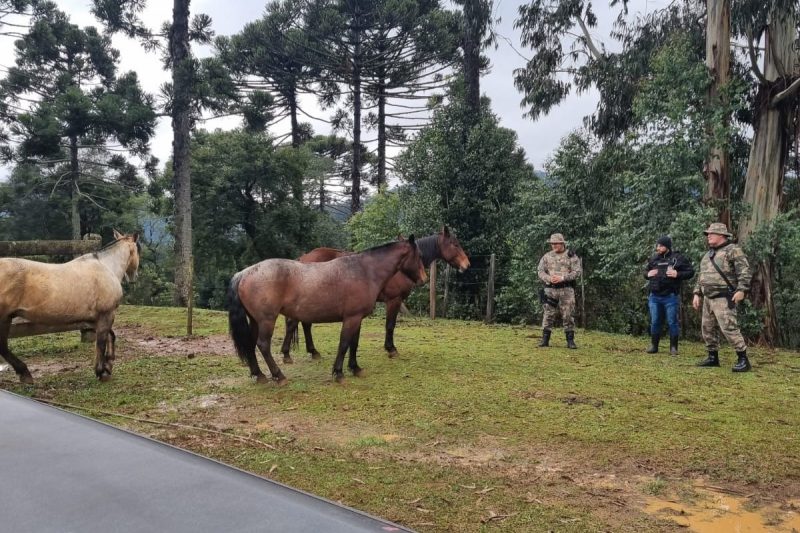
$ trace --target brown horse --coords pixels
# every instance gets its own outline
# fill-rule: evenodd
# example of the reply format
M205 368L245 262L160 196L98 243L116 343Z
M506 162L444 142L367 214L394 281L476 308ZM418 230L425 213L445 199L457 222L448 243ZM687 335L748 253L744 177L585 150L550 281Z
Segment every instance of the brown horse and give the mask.
M15 258L0 259L0 354L14 369L23 383L33 383L33 379L25 363L11 353L8 344L10 327L13 317L22 317L33 323L48 325L65 325L84 322L94 323L96 335L95 349L96 353L95 374L102 381L110 380L115 356L115 335L112 329L116 311L123 296L121 280L136 278L139 262L138 234L124 235L114 230L115 240L100 251L83 255L64 264L50 264Z
M415 240L412 235L408 240L398 241L323 263L305 263L284 259L267 259L234 275L228 291L230 332L238 355L249 366L251 374L261 384L268 380L260 370L255 353L256 346L266 361L273 379L279 384L284 384L286 379L271 355L271 340L276 319L280 313L294 320L315 323L343 322L337 355L333 368L333 374L336 382L342 382L344 353L349 350L348 367L355 376L362 376L362 369L358 366L356 357L362 319L373 311L378 295L392 276L399 271L415 282L424 282L427 278Z
M442 259L462 272L470 267L470 261L457 239L447 226L443 226L439 233L417 239L423 263L426 268L435 260ZM398 272L388 282L378 297L378 301L386 302L385 347L389 357L396 357L398 353L394 343L394 331L399 310L415 285L414 281L405 276L402 272ZM317 248L300 257L299 261L305 263L329 261L353 253L331 248ZM297 322L287 318L286 333L282 347L284 362L291 364L290 343L297 344ZM307 351L315 360L321 356L314 346L311 330L312 323L302 322Z

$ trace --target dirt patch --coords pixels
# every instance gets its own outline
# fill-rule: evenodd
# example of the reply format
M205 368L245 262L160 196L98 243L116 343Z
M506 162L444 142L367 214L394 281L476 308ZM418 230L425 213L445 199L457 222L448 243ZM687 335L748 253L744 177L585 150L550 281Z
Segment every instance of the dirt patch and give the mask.
M117 336L133 347L146 352L151 355L176 356L183 356L192 357L198 354L226 356L233 354L233 345L228 335L221 334L208 336L156 336L137 324L116 329Z

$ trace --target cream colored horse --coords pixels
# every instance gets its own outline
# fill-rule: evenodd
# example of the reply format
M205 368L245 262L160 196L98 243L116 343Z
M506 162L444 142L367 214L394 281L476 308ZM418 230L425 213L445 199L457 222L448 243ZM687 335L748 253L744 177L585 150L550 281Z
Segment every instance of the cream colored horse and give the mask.
M22 317L33 323L48 325L65 325L83 322L94 322L96 334L96 349L95 372L100 381L110 380L115 356L115 335L112 329L116 310L123 296L121 280L135 278L139 264L138 234L124 235L114 230L115 240L98 252L86 254L64 264L50 264L15 258L0 258L0 355L12 366L23 383L32 383L33 379L25 363L11 353L8 344L11 322L14 317ZM110 338L110 346L107 354L107 345Z

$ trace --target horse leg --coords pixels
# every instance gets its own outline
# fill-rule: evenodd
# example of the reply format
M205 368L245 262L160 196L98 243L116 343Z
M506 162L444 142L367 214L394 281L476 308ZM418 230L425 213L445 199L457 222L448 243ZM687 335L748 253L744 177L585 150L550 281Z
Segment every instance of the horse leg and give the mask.
M0 354L14 369L19 378L20 382L27 384L33 384L33 379L31 374L25 363L11 353L8 342L12 318L10 315L0 320Z
M398 297L386 302L385 347L389 357L392 358L399 356L397 350L394 344L393 336L398 314L403 302L402 298Z
M357 351L359 343L361 326L360 322L351 340L349 348L349 355L348 366L352 374L357 377L364 377L364 370L357 365Z
M350 346L355 333L360 329L362 316L356 317L349 317L343 320L340 339L337 351L337 355L333 367L333 375L336 382L341 384L344 380L343 367L344 358L345 354Z
M251 377L255 378L257 383L267 383L268 380L261 370L256 357L255 356L247 358L248 365L251 373ZM252 338L256 341L255 344L257 344L257 340L259 336L259 330L258 323L254 320L250 320L250 326Z
M283 362L287 364L292 364L293 360L290 354L290 347L294 338L297 333L298 325L297 321L287 317L285 320L286 327L285 332L285 336L282 344L281 351L283 355Z
M307 353L311 355L312 359L320 359L321 355L314 346L311 329L313 324L306 322L302 323L303 328L306 346Z
M109 363L107 356L109 334L113 320L113 315L109 316L102 316L96 321L95 328L96 339L95 344L96 357L95 362L95 375L103 382L110 381L111 377L113 363Z
M257 340L257 346L262 354L272 375L272 379L279 385L287 384L287 380L274 360L271 353L271 342L274 329L275 318L265 320L259 324L259 334Z

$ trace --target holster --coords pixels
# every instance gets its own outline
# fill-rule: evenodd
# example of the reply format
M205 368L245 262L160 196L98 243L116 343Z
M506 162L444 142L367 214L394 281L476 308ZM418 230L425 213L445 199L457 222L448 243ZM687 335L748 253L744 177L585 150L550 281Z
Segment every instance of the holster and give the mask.
M548 296L545 292L544 288L540 288L538 292L539 296L540 303L543 305L549 305L553 307L557 307L558 303L557 299Z

